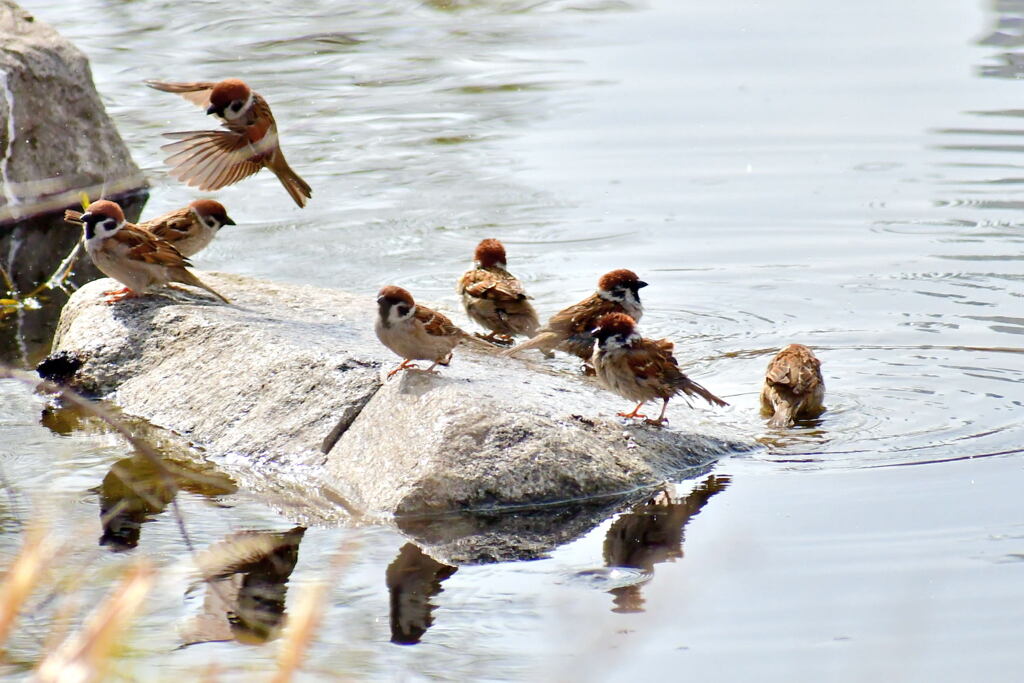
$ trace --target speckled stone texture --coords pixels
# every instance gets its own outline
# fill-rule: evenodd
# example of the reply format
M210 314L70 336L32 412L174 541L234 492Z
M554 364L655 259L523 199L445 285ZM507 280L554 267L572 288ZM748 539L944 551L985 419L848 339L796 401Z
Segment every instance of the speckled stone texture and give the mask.
M114 286L110 279L92 282L73 295L62 315L53 351L74 354L85 361L73 380L79 387L109 398L123 410L177 434L213 460L230 465L244 487L269 489L282 477L323 501L341 501L348 512L388 517L552 504L622 494L701 468L722 455L745 447L714 433L714 411L674 409L672 419L689 425L683 431L626 423L614 415L624 404L582 375L458 346L452 364L435 376L413 371L385 380L385 373L399 360L377 342L372 329L376 306L371 298L342 292L206 273L199 276L234 302L224 306L201 291L170 291L109 305L101 303L101 292ZM406 525L433 536L439 532L412 521ZM337 441L326 455L324 441Z

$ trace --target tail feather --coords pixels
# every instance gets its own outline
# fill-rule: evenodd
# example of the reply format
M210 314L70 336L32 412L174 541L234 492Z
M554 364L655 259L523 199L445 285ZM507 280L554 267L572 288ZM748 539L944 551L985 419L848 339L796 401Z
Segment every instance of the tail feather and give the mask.
M537 349L547 356L557 346L560 341L559 336L553 332L548 331L546 332L541 332L530 339L502 352L503 356L511 357L528 350Z
M795 406L793 402L782 400L774 402L775 413L768 421L768 426L779 428L784 428L792 426L795 422L794 416Z
M699 396L711 404L721 406L728 406L729 404L712 393L698 383L684 376L683 380L680 384L679 389L686 394L690 396Z
M231 303L228 299L202 281L192 273L182 267L177 274L176 281L189 285L200 288L212 294L227 304Z
M287 163L282 153L278 152L268 163L267 167L275 174L291 197L300 208L304 207L311 196L311 188Z

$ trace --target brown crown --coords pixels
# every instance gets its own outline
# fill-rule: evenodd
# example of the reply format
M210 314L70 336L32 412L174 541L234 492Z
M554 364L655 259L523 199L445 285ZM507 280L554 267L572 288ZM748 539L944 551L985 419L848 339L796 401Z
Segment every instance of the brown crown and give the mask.
M223 109L236 100L246 100L251 92L247 84L238 79L226 79L216 84L212 90L210 96L210 103L219 109Z
M632 333L635 329L636 324L633 318L624 313L611 313L601 316L598 320L596 329L604 332L608 336L619 334L628 335Z
M623 287L630 287L640 282L639 278L633 271L626 269L618 269L607 273L600 278L598 285L599 289L606 291L610 291L616 288Z
M199 199L191 202L189 206L202 216L211 216L219 218L227 218L226 209L222 204L214 200L208 199Z
M88 214L99 215L115 219L118 223L126 221L121 207L117 203L107 200L99 200L90 204L87 209Z
M382 287L378 294L378 300L384 299L392 303L396 303L403 302L410 306L415 305L412 295L406 289L393 285L390 285Z
M496 239L484 239L478 245L475 251L474 258L482 269L493 266L497 264L503 264L507 263L505 250L501 242Z

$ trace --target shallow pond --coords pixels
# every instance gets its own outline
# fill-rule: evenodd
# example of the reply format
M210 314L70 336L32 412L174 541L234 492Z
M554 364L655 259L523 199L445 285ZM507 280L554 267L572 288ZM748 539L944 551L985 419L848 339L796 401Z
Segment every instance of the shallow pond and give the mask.
M648 675L736 680L1018 680L1024 557L1024 403L1024 161L1023 2L796 2L468 1L268 4L242 14L237 3L79 0L42 0L25 5L85 49L108 110L154 187L145 216L181 205L196 195L165 175L158 133L207 124L191 104L141 85L143 78L189 80L241 75L271 101L291 163L315 187L311 206L298 210L268 173L218 193L237 223L196 259L198 267L371 293L388 281L457 312L453 284L481 237L500 237L544 315L582 297L606 269L630 266L647 281L645 332L673 338L692 375L734 405L723 411L669 407L676 425L724 424L763 447L675 485L674 497L621 512L537 560L449 567L386 527L295 529L300 512L277 510L213 472L176 495L193 542L202 551L246 531L267 531L275 561L244 574L288 612L305 589L332 575L325 615L303 667L306 676L367 679L610 680ZM8 486L0 556L13 557L28 519L46 518L77 537L65 559L81 573L80 600L101 596L129 558L147 556L163 567L160 583L115 667L130 679L192 678L214 664L222 680L243 680L273 669L279 644L229 627L205 588L194 586L177 524L159 491L132 507L122 529L101 531L100 510L148 475L123 442L91 424L39 419L42 403L18 386L0 382L0 469ZM829 411L787 433L768 430L756 413L758 382L774 349L793 340L812 345L823 362ZM42 608L7 645L8 672L31 667L53 626ZM339 548L349 563L331 570Z

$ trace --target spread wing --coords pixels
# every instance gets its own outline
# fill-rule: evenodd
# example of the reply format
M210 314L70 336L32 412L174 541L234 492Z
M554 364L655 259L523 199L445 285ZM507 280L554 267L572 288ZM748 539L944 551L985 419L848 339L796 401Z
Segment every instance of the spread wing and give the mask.
M467 272L462 277L460 283L460 289L471 296L501 302L515 302L528 298L520 282L515 278L507 273L503 275L484 269L476 269Z
M109 238L129 248L128 255L132 258L153 265L169 267L186 267L192 264L170 243L132 225L126 225Z
M166 82L155 80L146 80L145 83L150 87L161 91L173 93L180 95L190 102L205 109L210 106L210 94L216 83L214 82Z
M170 155L164 160L171 168L170 174L188 185L207 191L213 191L234 183L258 172L264 166L260 161L262 156L272 151L276 145L276 135L266 135L262 140L252 143L245 134L227 130L164 133L167 138L179 140L161 147Z
M463 336L466 334L462 330L453 324L451 320L442 314L426 307L418 305L416 307L415 319L422 324L423 329L429 334L433 336Z
M796 394L804 394L815 390L822 382L820 367L820 362L807 347L795 344L787 347L778 353L771 361L766 372L766 381L772 385L784 385Z
M193 214L189 206L180 209L139 224L138 226L162 239L173 243L193 234L196 226Z

